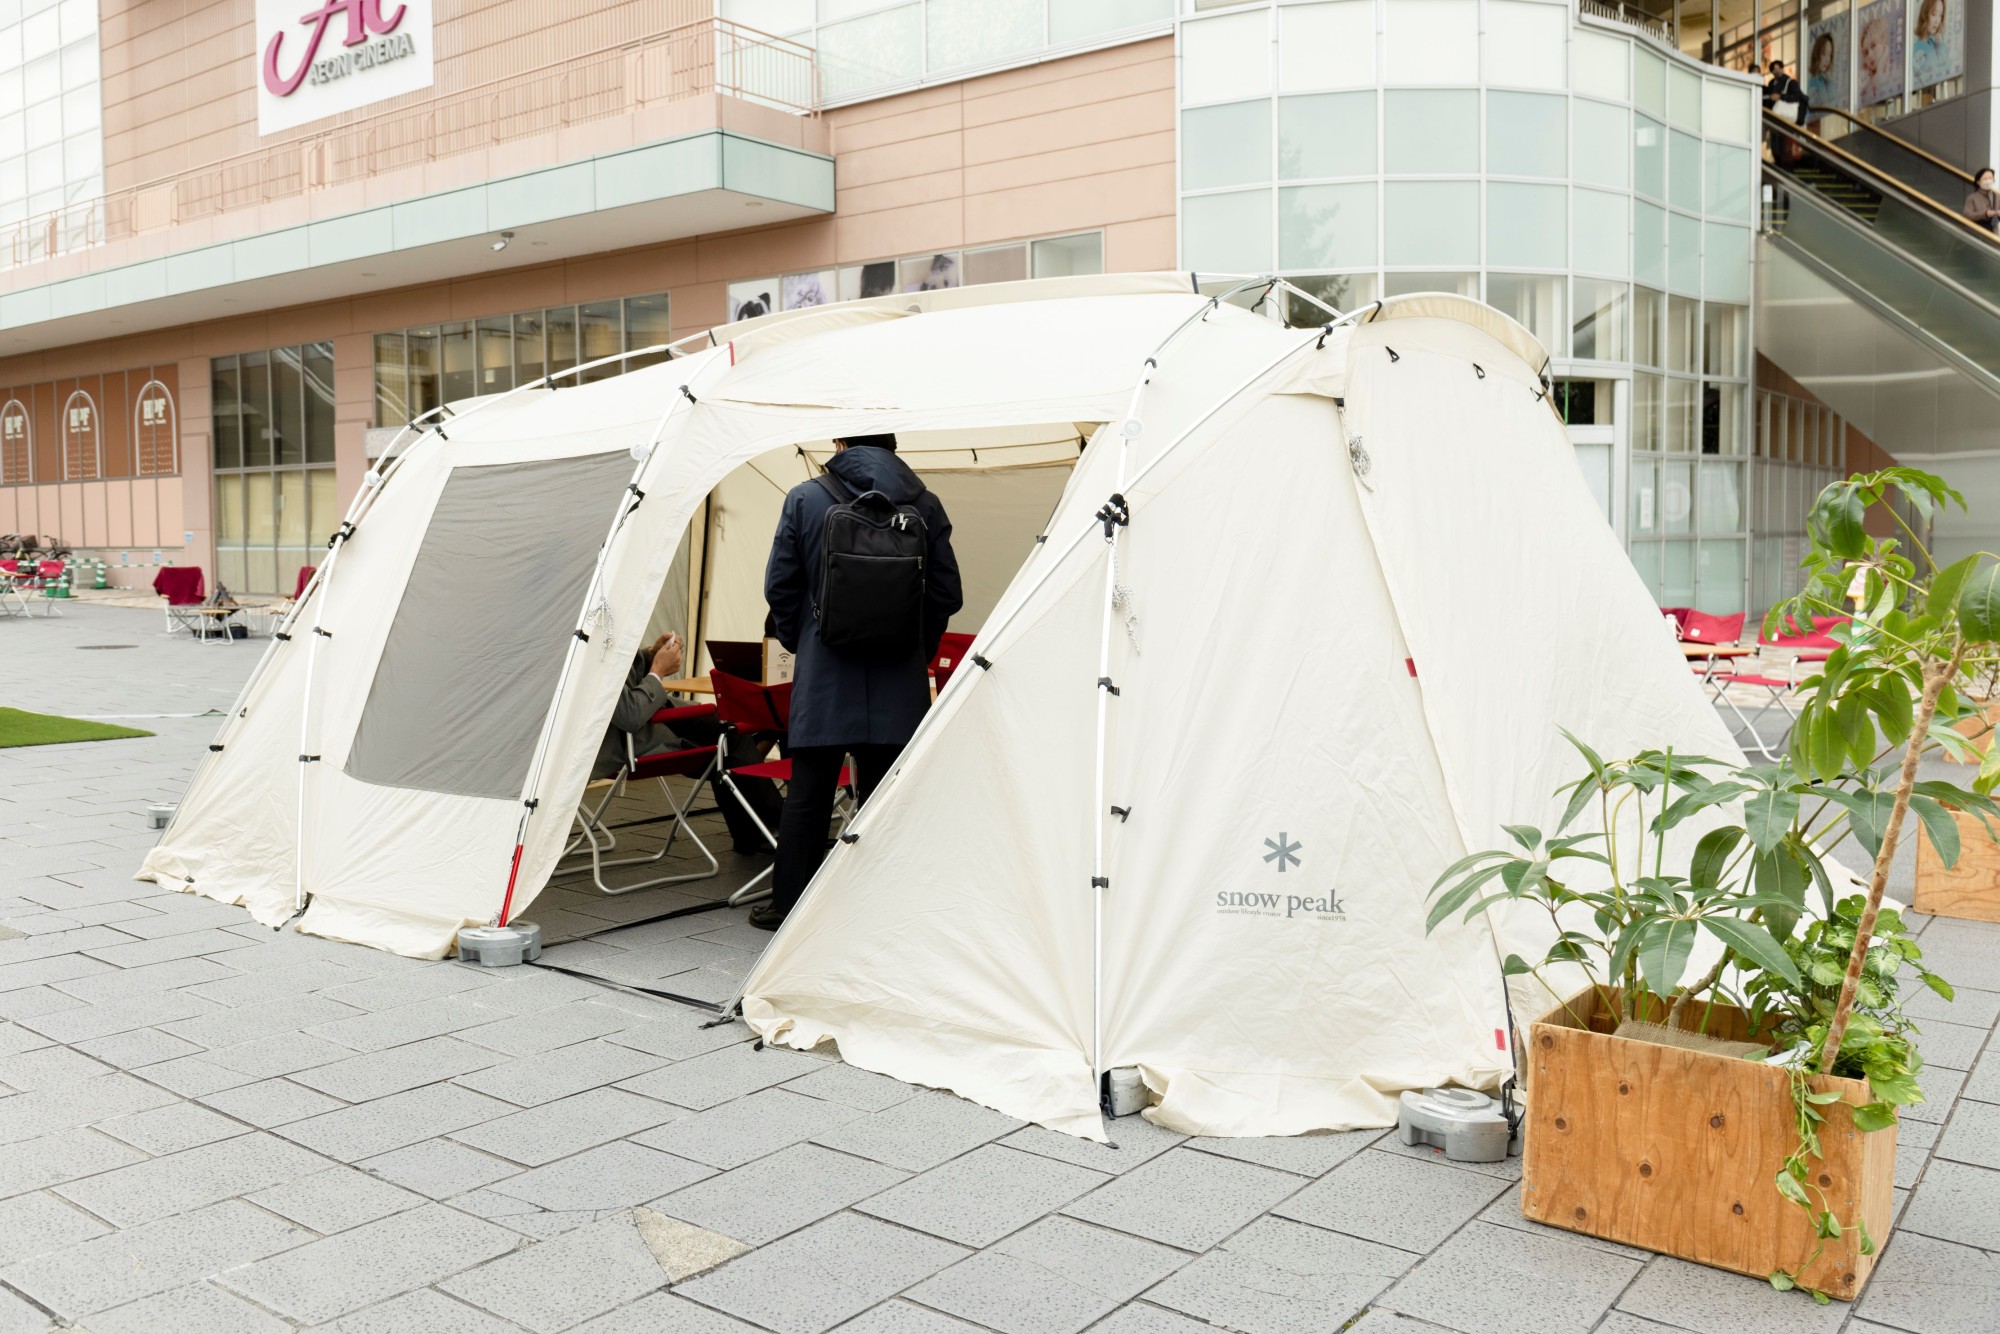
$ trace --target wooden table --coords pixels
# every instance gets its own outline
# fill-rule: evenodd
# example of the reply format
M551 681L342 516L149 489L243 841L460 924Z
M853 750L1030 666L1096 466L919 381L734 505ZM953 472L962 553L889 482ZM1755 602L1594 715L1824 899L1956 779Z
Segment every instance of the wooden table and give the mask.
M1687 660L1712 660L1738 658L1754 655L1758 650L1754 647L1737 644L1719 645L1682 641L1680 645Z
M203 642L213 639L219 639L225 642L233 642L235 637L231 634L228 622L229 618L237 615L245 609L239 606L215 607L211 606L181 607L175 609L176 615L190 615L200 618L195 627L199 632L194 637Z
M698 695L714 695L713 686L708 676L704 676L663 681L664 688L671 693Z

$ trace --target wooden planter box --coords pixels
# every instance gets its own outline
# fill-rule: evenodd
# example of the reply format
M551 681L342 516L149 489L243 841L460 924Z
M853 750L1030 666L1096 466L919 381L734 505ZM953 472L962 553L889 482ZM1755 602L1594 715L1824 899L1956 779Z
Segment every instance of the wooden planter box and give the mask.
M1954 866L1945 867L1927 837L1912 828L1908 835L1917 839L1913 908L1920 913L2000 923L2000 847L1977 817L1959 813L1954 816L1960 834L1961 852Z
M1797 1142L1787 1074L1757 1062L1611 1036L1616 1012L1600 1013L1596 989L1587 989L1530 1025L1522 1203L1525 1218L1761 1278L1780 1268L1796 1270L1815 1246L1808 1212L1777 1193L1774 1176ZM1842 1224L1864 1218L1877 1255L1860 1255L1858 1231L1850 1227L1800 1276L1802 1285L1851 1302L1860 1291L1890 1235L1896 1130L1856 1131L1843 1102L1823 1106L1822 1159L1814 1175ZM1707 1010L1707 1034L1736 1042L1751 1039L1743 1012L1719 1004ZM1865 1081L1814 1077L1816 1091L1840 1090L1852 1104L1869 1101Z

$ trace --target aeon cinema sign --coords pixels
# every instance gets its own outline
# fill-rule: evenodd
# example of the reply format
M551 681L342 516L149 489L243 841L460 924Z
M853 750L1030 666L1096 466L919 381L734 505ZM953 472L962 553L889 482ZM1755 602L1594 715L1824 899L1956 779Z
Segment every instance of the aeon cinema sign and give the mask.
M271 134L429 86L433 83L432 0L257 0L257 63L259 134Z

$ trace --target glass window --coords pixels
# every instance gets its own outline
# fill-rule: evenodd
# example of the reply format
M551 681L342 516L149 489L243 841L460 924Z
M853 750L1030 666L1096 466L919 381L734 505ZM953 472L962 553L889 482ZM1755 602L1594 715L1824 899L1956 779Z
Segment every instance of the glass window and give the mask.
M1744 386L1736 384L1708 384L1703 389L1702 426L1702 452L1706 454L1735 455L1743 452L1743 416Z
M1384 172L1390 174L1476 173L1479 169L1478 93L1471 90L1389 90L1384 95Z
M1662 328L1665 311L1665 297L1661 292L1642 286L1633 288L1633 360L1636 364L1658 368L1662 365Z
M1634 543L1629 552L1635 571L1639 574L1655 605L1677 605L1663 595L1661 579L1661 549L1665 543L1651 541Z
M1710 303L1703 309L1703 371L1707 375L1738 378L1748 377L1748 307Z
M911 4L899 8L817 28L814 43L824 99L834 101L848 98L863 90L913 80L920 76L923 51L922 6Z
M1358 274L1299 275L1287 279L1290 284L1312 295L1342 313L1354 310L1375 299L1376 287L1375 274ZM1287 292L1285 312L1287 323L1294 327L1325 324L1332 317L1320 307Z
M1638 281L1664 287L1666 280L1666 214L1661 208L1636 199L1633 205L1633 277Z
M1376 210L1376 185L1370 183L1284 187L1279 192L1279 267L1283 269L1357 267L1377 263Z
M1485 66L1487 83L1560 89L1565 85L1563 56L1570 25L1567 13L1545 3L1520 3L1515 0L1488 0L1485 9Z
M304 461L303 390L299 349L286 347L271 350L270 357L275 462L280 465L295 465Z
M966 286L1021 280L1028 278L1028 247L1022 244L963 252L963 277Z
M1578 26L1571 31L1572 57L1571 86L1576 92L1618 101L1629 100L1628 64L1631 59L1632 42Z
M551 308L545 312L548 362L548 373L552 374L571 369L578 364L578 343L577 308L573 306Z
M1699 578L1696 596L1698 603L1704 610L1716 615L1727 615L1745 610L1744 596L1745 562L1743 541L1706 539L1699 543Z
M1419 293L1446 292L1478 300L1479 274L1470 272L1445 272L1428 271L1391 273L1383 275L1383 296L1389 297Z
M482 395L501 393L513 389L513 368L514 358L512 320L509 315L483 317L476 322L477 387L475 392Z
M1692 463L1688 460L1661 460L1659 465L1660 485L1660 530L1669 536L1687 534L1693 531Z
M405 354L405 334L399 333L374 335L375 426L380 427L402 426L409 420L407 400L407 374Z
M1710 79L1703 82L1703 133L1710 138L1728 140L1739 144L1751 140L1751 91L1747 86Z
M1710 297L1726 301L1746 302L1750 300L1751 243L1749 228L1719 223L1706 223L1704 229L1703 292Z
M1475 266L1479 261L1479 188L1477 182L1391 182L1384 184L1385 198L1383 234L1386 263L1393 265L1420 265L1440 267Z
M1669 213L1668 217L1668 253L1667 284L1670 288L1691 293L1700 291L1701 255L1700 251L1702 225L1698 220L1679 213Z
M1579 98L1574 101L1575 176L1579 181L1622 189L1628 186L1631 136L1626 109Z
M1376 171L1376 93L1372 91L1285 97L1278 99L1279 179L1294 179L1370 175Z
M1660 376L1641 372L1633 375L1631 446L1634 451L1657 452L1662 448L1661 427L1662 380Z
M1700 212L1702 205L1703 150L1701 142L1696 137L1672 130L1670 137L1668 196L1673 207L1690 212Z
M1573 193L1574 222L1571 266L1578 271L1623 276L1629 272L1630 245L1629 198L1625 195L1578 188Z
M1680 297L1669 297L1667 305L1666 370L1691 374L1698 369L1695 358L1698 345L1695 334L1698 302Z
M670 341L669 316L669 298L665 293L624 299L625 351L665 345ZM636 369L666 361L670 354L663 350L645 357L634 357L626 363L626 369Z
M410 329L407 333L408 378L410 421L436 409L443 402L438 344L440 335L435 327Z
M1666 62L1642 43L1635 43L1633 53L1633 100L1638 109L1656 120L1664 120L1666 113L1665 76Z
M1557 276L1488 273L1486 281L1486 303L1518 321L1532 332L1551 356L1562 356L1564 343L1563 290L1564 280Z
M1271 103L1267 98L1251 101L1188 109L1182 113L1182 188L1189 190L1260 183L1271 179Z
M538 310L516 314L513 319L515 362L515 382L517 386L529 384L543 377L546 371L543 312Z
M1497 181L1488 184L1487 209L1487 263L1493 266L1560 269L1566 266L1566 207L1568 191L1560 185L1535 185Z
M1271 268L1271 191L1261 189L1236 193L1187 197L1181 203L1183 265L1190 269L1217 272L1262 272Z
M1667 541L1659 544L1661 560L1659 598L1661 605L1693 605L1697 600L1695 581L1695 560L1697 544L1693 541Z
M1181 27L1181 73L1183 102L1190 105L1260 96L1270 93L1270 23L1268 11L1260 10L1183 23Z
M1691 453L1696 449L1698 391L1699 381L1669 377L1665 382L1665 393L1663 405L1663 449L1669 453Z
M243 464L250 467L269 466L273 463L273 426L268 353L260 351L243 355L239 358L241 369Z
M1699 75L1678 65L1668 67L1667 91L1668 95L1667 119L1674 127L1698 134L1702 127L1702 80Z
M1487 173L1493 176L1565 177L1567 167L1564 98L1540 94L1497 91L1487 93Z
M212 421L213 465L219 469L232 469L242 466L238 357L232 355L213 359L211 363Z
M984 64L1042 45L1045 8L1041 0L927 0L924 20L929 70L933 72L973 64Z
M1097 34L1164 20L1171 17L1174 9L1173 0L1064 0L1062 4L1050 5L1048 14L1049 38L1052 44L1064 44Z
M240 545L246 534L244 504L244 486L242 473L235 473L217 478L216 486L215 530L218 543Z
M616 355L623 350L620 301L612 300L585 304L578 307L579 359L585 364ZM615 377L622 368L619 362L611 362L582 372L582 380L587 383Z
M1385 9L1386 37L1386 83L1476 84L1479 80L1478 0L1399 0Z
M309 463L330 463L334 461L335 439L335 377L332 343L324 341L306 345L303 350L303 364L305 461Z
M458 321L440 326L440 344L442 367L442 391L444 402L451 403L473 396L476 392L473 325L468 321Z
M1574 280L1571 355L1576 358L1623 362L1626 358L1626 286L1622 283L1579 277Z
M1666 196L1666 130L1660 123L1641 115L1634 117L1634 189L1641 194L1657 200L1664 200Z
M1750 207L1753 179L1751 172L1751 155L1747 149L1710 143L1705 146L1706 162L1706 190L1707 210L1712 215L1747 221L1750 217Z
M1344 0L1340 3L1280 7L1279 84L1281 90L1372 86L1375 82L1375 7L1371 0ZM1050 7L1052 26L1056 13L1068 7L1074 0L1059 0Z

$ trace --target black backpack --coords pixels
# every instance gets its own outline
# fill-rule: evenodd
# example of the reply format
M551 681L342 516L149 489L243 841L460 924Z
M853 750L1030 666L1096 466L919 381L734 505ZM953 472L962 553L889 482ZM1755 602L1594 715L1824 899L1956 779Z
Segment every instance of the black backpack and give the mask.
M838 653L855 658L888 659L917 653L921 640L928 546L927 524L914 505L894 503L879 490L856 496L829 473L816 478L835 502L824 518L819 583L813 603L821 642Z

